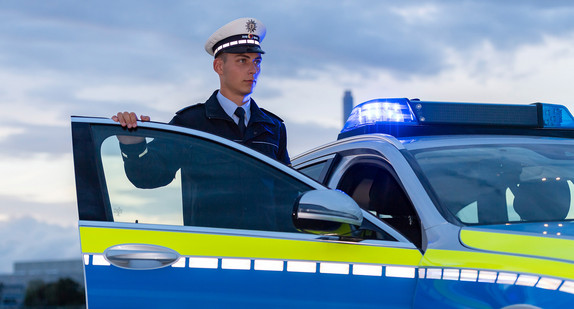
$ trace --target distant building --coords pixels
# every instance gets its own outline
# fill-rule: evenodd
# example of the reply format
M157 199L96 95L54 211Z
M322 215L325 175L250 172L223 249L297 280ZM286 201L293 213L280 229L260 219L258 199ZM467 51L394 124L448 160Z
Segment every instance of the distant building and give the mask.
M343 101L343 125L344 125L353 108L353 99L352 94L350 90L346 90L344 94Z
M83 287L84 283L83 263L82 260L63 260L59 261L46 261L24 262L17 262L13 264L13 274L0 274L0 309L14 309L21 308L24 300L27 287L29 282L36 280L40 280L46 283L55 282L62 278L69 278L75 281Z

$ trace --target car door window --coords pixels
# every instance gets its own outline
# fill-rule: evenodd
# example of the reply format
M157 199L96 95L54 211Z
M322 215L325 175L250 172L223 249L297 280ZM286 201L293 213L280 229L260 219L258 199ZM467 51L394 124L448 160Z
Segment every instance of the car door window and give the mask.
M400 232L416 245L420 247L422 241L420 221L412 204L404 191L392 173L385 167L373 164L359 164L350 167L347 171L346 171L338 185L338 189L344 191L355 200L360 207L371 213Z
M318 181L320 181L320 177L327 161L323 161L318 163L307 166L303 168L299 169L299 171L308 176Z
M257 159L226 146L196 137L140 128L134 134L145 138L145 142L132 145L120 145L112 127L96 126L93 133L99 137L98 152L101 161L103 186L107 188L108 202L107 208L108 221L120 222L179 225L276 231L296 232L291 217L294 202L301 193L313 189L307 185Z

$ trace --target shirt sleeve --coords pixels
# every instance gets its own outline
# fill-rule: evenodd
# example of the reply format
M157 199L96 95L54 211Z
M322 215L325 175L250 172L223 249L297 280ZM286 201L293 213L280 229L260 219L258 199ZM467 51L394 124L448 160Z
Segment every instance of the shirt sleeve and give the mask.
M149 143L144 142L130 145L120 143L120 147L124 164L124 168L126 175L132 184L138 188L148 189L162 187L172 182L177 171L181 167L177 156L180 152L174 144L166 141L156 139Z

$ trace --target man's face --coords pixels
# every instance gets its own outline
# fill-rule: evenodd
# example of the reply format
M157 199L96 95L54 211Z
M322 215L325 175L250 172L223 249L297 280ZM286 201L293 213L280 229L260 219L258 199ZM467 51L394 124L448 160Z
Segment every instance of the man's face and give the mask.
M253 91L257 81L258 76L260 72L260 66L262 59L260 53L249 53L235 54L227 53L229 54L224 54L217 58L214 63L214 69L220 75L221 90L224 94L226 92L232 95L239 95L243 96L250 95Z

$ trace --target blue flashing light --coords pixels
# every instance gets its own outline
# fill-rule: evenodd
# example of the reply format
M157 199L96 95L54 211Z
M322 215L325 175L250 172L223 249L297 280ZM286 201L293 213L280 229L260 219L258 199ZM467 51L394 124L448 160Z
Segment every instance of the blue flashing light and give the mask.
M391 99L376 99L364 102L354 107L343 128L340 133L349 131L359 127L371 125L382 122L387 123L399 124L406 123L417 123L414 115L410 107L408 99L404 98L395 98Z
M565 106L555 104L541 103L542 107L542 112L543 126L547 128L574 128L574 118Z

